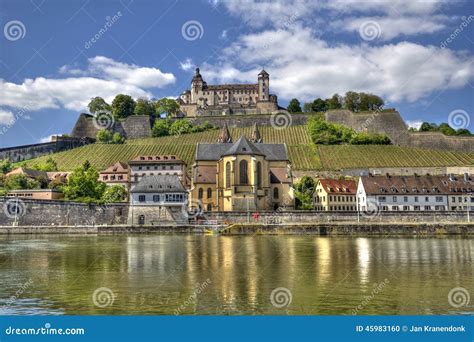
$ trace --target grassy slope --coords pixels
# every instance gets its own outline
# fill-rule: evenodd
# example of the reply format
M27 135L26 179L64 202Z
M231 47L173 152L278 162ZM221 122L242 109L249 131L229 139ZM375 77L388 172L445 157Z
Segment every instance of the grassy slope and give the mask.
M320 146L316 147L312 144L305 126L292 126L288 128L278 130L268 126L259 128L265 143L287 143L289 155L295 170L327 169L328 170L344 168L372 167L429 166L457 166L474 164L474 153L449 152L424 149L392 146L352 146L348 145L340 146ZM34 159L28 162L30 164L38 162L42 162L51 157L56 161L61 170L71 170L80 165L87 159L98 170L104 169L117 161L125 162L139 155L154 154L175 154L184 160L190 168L194 160L196 143L211 143L216 141L219 130L177 136L128 140L124 145L114 145L94 144ZM242 134L251 137L252 127L229 129L235 141Z

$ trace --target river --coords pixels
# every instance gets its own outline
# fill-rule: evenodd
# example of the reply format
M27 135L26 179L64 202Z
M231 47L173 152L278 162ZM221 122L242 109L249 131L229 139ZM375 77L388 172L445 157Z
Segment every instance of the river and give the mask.
M474 239L457 237L422 238L392 237L336 237L302 236L232 236L148 234L140 235L0 235L0 314L137 315L210 315L214 314L233 315L325 315L380 314L384 315L439 314L474 314Z

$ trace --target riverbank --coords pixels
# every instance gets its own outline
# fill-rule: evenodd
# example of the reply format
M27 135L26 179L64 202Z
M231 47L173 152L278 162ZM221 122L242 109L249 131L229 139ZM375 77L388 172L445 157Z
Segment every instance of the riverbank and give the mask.
M283 235L287 234L302 235L306 234L310 235L359 236L369 235L382 236L414 236L465 235L474 236L474 223L410 223L402 222L396 223L366 222L362 223L352 222L337 222L333 223L304 223L282 224L267 224L243 223L224 225L182 225L142 226L112 225L90 226L43 226L39 227L29 226L0 226L0 234L104 234L108 233L121 234L149 233L186 234L192 233L197 234L236 235L253 235L257 234L268 235Z

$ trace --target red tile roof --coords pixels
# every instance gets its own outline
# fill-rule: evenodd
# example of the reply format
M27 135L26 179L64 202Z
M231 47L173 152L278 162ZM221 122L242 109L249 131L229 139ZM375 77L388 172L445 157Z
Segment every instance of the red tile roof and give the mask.
M349 195L355 195L357 190L357 184L355 181L351 180L328 179L320 179L319 181L324 189L328 193L334 194Z

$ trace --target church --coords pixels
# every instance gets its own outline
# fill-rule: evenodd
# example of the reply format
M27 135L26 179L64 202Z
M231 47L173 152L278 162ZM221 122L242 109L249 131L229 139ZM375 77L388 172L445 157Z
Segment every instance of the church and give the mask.
M294 208L294 198L292 186L292 179L291 166L288 156L286 144L267 144L263 142L257 125L254 125L251 139L241 135L234 143L226 123L219 136L217 143L199 143L197 146L195 162L193 166L192 186L189 201L191 205L199 203L204 211L252 211L275 210L281 208Z
M197 67L191 83L191 90L185 90L180 96L178 100L182 114L187 117L218 115L245 114L269 114L285 108L279 108L277 100L277 96L270 93L270 75L263 69L258 75L256 84L235 84L209 85L204 81L199 69Z

